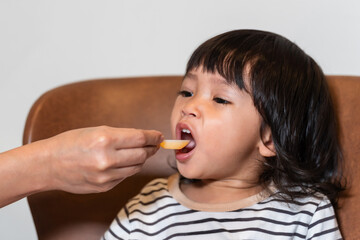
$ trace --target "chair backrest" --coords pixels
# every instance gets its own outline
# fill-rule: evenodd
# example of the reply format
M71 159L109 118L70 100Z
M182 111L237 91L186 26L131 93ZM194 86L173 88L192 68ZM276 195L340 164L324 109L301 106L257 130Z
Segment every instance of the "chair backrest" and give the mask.
M128 127L146 129L155 129L163 132L166 137L170 137L170 127L169 122L171 110L183 76L164 76L162 77L148 77L93 80L74 83L56 88L45 93L36 101L29 113L24 131L23 144L50 137L67 130L84 127L104 125L119 127ZM142 186L152 178L170 175L173 171L168 162L174 160L173 151L161 150L147 162L143 171L121 182L118 186L106 193L79 195L56 191L51 191L37 194L27 197L33 217L39 239L50 239L85 240L99 239L117 213L127 200L138 192ZM360 77L329 76L328 80L331 92L334 98L340 124L340 140L344 151L346 174L351 182L357 183L360 179L359 167L356 161L360 154L359 124L360 120ZM360 239L360 229L357 228L360 223L360 187L353 185L345 193L349 196L340 200L341 207L337 213L343 234L346 239Z
M170 113L182 80L182 76L151 77L93 80L73 83L50 90L41 96L32 107L28 116L23 137L23 144L50 137L67 130L85 127L105 125L117 127L148 129L155 129L161 131L166 138L170 138ZM67 193L60 191L51 191L33 195L28 197L28 201L36 228L39 239L50 239L83 240L99 239L126 201L137 193L144 184L155 177L168 176L174 171L167 162L174 158L172 151L160 149L158 153L147 161L142 172L121 182L118 186L106 193L79 195Z
M328 81L338 118L340 143L343 150L344 158L344 174L348 182L347 190L342 195L339 202L339 209L337 209L337 216L344 239L360 239L360 228L357 227L360 225L360 185L357 184L360 182L360 166L358 162L360 157L360 77L340 76L329 76Z

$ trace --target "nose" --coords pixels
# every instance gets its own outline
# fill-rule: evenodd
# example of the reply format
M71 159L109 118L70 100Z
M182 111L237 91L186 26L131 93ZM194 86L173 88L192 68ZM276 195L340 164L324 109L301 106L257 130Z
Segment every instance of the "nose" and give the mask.
M181 114L183 117L188 116L193 117L197 117L197 115L195 113L187 111L184 109L183 109L181 113Z
M201 102L197 97L193 97L187 101L184 105L181 110L181 114L184 118L186 116L188 117L192 117L199 118L201 115Z

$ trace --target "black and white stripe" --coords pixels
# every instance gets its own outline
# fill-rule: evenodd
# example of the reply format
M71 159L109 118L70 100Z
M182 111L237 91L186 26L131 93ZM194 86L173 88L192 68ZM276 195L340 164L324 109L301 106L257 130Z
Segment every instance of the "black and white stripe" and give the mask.
M311 197L300 199L295 203L286 203L282 200L275 197L270 197L254 205L233 211L219 212L206 212L190 209L180 204L172 197L167 188L167 179L157 179L148 184L145 188L122 209L104 236L105 240L116 239L205 239L296 239L342 239L338 228L332 205L326 197L319 198Z

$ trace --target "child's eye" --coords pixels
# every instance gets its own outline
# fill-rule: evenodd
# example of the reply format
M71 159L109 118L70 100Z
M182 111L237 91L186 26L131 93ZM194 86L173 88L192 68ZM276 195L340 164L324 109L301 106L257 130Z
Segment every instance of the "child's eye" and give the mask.
M183 91L179 91L178 94L179 95L183 97L189 97L193 96L193 93L185 90L181 90Z
M217 98L212 99L217 103L222 104L230 104L230 102L224 99L216 97Z

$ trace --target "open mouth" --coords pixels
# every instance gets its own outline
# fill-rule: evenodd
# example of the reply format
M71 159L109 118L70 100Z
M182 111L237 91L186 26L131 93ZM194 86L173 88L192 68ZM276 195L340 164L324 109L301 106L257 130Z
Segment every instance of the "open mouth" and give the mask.
M196 147L196 143L192 135L190 130L185 128L182 128L180 134L180 139L183 140L188 140L190 141L188 145L182 149L178 151L182 153L187 153L191 151Z

